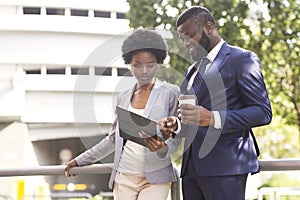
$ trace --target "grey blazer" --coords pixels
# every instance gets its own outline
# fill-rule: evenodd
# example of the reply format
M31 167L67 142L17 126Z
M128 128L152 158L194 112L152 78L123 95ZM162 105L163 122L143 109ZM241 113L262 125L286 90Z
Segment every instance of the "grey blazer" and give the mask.
M177 149L181 143L181 139L176 139L170 138L165 141L168 146L168 151L163 151L151 152L147 147L145 151L145 171L147 182L154 184L176 181L176 175L170 157ZM115 150L114 159L114 167L113 167L109 183L109 187L112 189L115 177L119 164L123 148L123 138L119 136L119 132L117 120L117 115L108 135L104 139L94 146L76 157L76 161L79 166L91 164L107 156ZM157 120L167 116L172 116L177 115L178 98L179 94L179 88L174 85L156 80L144 111L144 115L152 119ZM136 88L136 84L134 87L118 95L117 104L122 107L127 108L129 107L131 98L133 93Z

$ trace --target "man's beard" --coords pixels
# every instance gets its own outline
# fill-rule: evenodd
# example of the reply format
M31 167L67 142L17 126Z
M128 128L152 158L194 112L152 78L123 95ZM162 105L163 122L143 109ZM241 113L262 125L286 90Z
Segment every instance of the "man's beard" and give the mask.
M208 52L208 48L210 43L210 39L208 37L205 33L206 32L202 31L202 36L199 42L198 43L196 50L196 54L191 56L194 61L199 61L203 59L203 58L207 56Z

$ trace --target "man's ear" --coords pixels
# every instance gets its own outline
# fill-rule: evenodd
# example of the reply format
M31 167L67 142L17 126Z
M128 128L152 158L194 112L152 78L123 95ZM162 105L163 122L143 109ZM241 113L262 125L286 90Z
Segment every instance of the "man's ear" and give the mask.
M207 21L204 27L204 30L207 35L208 35L213 31L214 25L211 21Z

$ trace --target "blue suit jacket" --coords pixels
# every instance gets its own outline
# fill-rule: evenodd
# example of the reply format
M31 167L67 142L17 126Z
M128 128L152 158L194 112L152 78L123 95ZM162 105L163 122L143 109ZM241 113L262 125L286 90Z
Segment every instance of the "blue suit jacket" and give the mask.
M189 156L193 157L196 172L201 176L215 176L254 173L259 171L259 166L257 158L259 154L258 148L255 148L256 142L252 132L251 128L271 123L272 113L270 103L261 70L260 62L257 56L252 52L238 47L230 46L225 42L219 52L212 64L204 76L204 80L201 85L198 91L194 91L197 95L197 104L202 106L209 110L215 111L219 111L221 119L222 129L216 129L212 126L207 127L189 126L183 124L180 135L186 137L181 174L183 176L186 169L187 163Z

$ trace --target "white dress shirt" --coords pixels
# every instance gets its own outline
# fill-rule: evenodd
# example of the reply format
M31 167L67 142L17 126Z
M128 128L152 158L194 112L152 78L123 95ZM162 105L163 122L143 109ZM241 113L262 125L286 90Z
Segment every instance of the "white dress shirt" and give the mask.
M206 65L205 74L211 66L211 65L219 52L223 44L224 44L224 40L222 38L221 41L207 54L206 58L208 58L210 62ZM211 111L213 112L214 120L214 128L219 129L221 129L221 120L220 115L218 111ZM198 72L199 69L199 67L191 77L188 83L187 90L189 90L191 88L195 77ZM178 132L177 130L176 132Z

